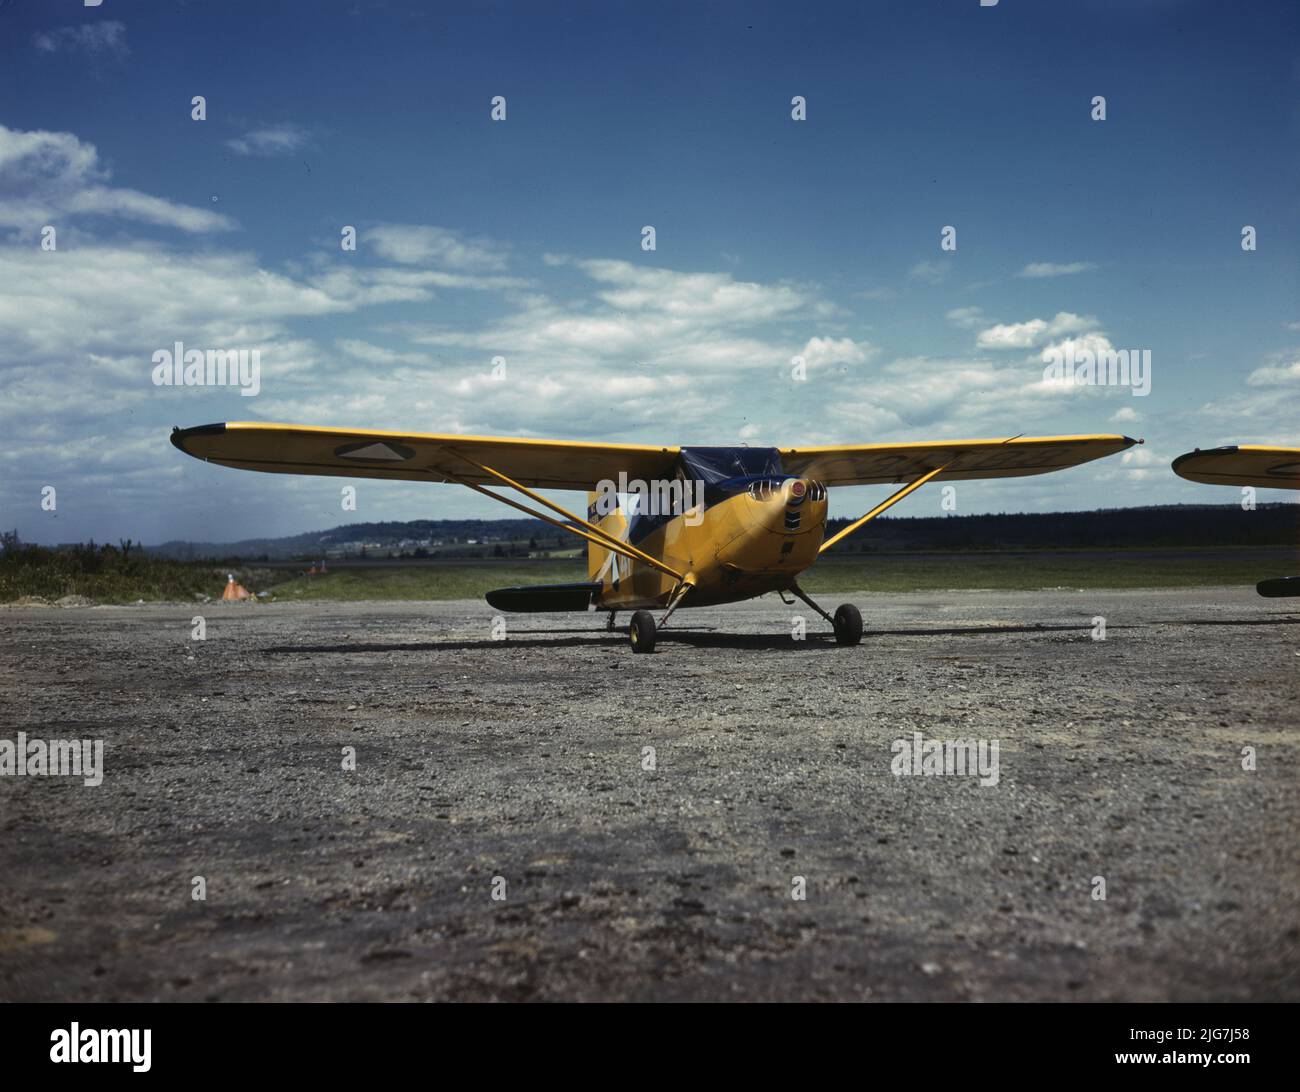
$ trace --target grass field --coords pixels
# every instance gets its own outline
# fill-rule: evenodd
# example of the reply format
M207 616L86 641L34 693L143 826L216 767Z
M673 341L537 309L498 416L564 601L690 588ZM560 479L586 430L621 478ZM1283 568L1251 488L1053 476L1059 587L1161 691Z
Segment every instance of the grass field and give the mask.
M1300 551L1278 547L1236 551L1212 550L1020 551L964 553L934 552L873 554L823 558L800 581L810 593L860 591L898 592L957 588L1018 590L1061 587L1106 588L1254 585L1261 577L1300 574ZM547 560L470 565L450 563L420 567L338 569L324 576L297 576L269 588L279 598L331 600L479 598L490 589L513 585L573 582L586 580L585 564Z
M514 585L575 582L586 580L585 562L565 559L340 563L325 575L304 576L299 565L281 564L230 567L216 562L181 562L97 554L76 559L28 548L20 564L16 556L0 566L0 603L35 597L52 603L63 596L79 596L96 603L188 601L200 596L220 597L229 570L251 591L281 599L349 601L475 599L492 589ZM879 552L824 558L800 579L811 594L859 591L898 592L952 589L1128 588L1254 585L1260 578L1300 574L1300 550L1285 547L1161 549Z
M510 560L476 564L450 562L418 566L336 568L325 575L299 576L275 585L270 589L277 598L346 601L382 599L403 600L440 600L481 598L488 590L522 584L570 583L587 580L585 560L547 560L529 561Z

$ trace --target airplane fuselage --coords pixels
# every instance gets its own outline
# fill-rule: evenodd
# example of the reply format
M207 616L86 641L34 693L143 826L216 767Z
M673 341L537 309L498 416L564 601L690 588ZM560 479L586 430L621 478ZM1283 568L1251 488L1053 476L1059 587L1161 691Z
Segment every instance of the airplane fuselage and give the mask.
M790 587L798 575L815 561L825 534L827 507L825 487L795 476L774 476L728 482L733 493L698 510L673 516L641 537L630 538L632 545L685 575L693 587L681 606L704 606L734 602ZM610 554L598 576L602 587L593 599L598 609L634 610L664 606L677 584L674 578L638 560Z

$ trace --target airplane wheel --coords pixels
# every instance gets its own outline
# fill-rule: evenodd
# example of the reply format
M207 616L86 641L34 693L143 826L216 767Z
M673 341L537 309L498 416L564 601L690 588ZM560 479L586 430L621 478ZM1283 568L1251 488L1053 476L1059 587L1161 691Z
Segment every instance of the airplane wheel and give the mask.
M641 610L635 612L631 620L629 630L631 646L634 653L649 653L654 650L656 637L656 629L653 616L649 611Z
M853 604L842 604L837 609L834 616L834 631L837 644L851 646L859 644L863 633L863 624L860 612Z

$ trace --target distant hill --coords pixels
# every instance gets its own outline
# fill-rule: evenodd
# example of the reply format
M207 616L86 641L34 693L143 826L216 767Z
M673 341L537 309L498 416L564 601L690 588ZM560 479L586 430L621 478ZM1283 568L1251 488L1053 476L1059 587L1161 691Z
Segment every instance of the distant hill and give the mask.
M1300 542L1300 504L1262 504L1255 511L1244 511L1236 504L1156 506L1079 512L919 517L880 517L836 547L837 552L932 549L982 549L1088 547L1231 546L1295 545ZM358 523L281 538L250 539L226 543L172 541L146 548L151 555L177 559L313 560L324 557L462 557L525 556L583 547L581 540L541 521L529 519L427 520ZM831 532L850 523L848 519L830 520Z

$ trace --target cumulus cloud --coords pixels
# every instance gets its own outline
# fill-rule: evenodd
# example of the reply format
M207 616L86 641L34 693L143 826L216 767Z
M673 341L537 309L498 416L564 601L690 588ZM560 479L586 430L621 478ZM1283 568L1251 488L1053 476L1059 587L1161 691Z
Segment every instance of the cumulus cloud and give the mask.
M1014 324L1000 324L981 331L977 337L977 347L982 348L1015 349L1030 348L1041 340L1047 329L1047 321L1035 318L1026 322Z
M238 154L244 156L271 157L292 154L307 144L309 133L304 129L289 122L250 130L241 136L226 141L226 146Z
M1045 262L1028 263L1015 276L1026 278L1046 278L1070 275L1091 271L1097 268L1096 263L1086 262L1056 263Z
M1040 358L1045 365L1054 359L1067 358L1083 358L1085 354L1091 354L1094 359L1101 354L1113 352L1115 347L1104 333L1097 331L1092 331L1073 337L1067 337L1052 343L1043 348Z
M66 132L12 130L0 124L0 226L19 228L30 233L61 218L94 215L118 217L196 233L229 230L235 226L231 220L210 210L183 205L130 189L109 186L110 172L100 164L96 147Z
M1251 372L1247 379L1247 384L1252 387L1272 387L1292 385L1300 385L1300 356L1276 357L1269 363Z
M981 331L977 336L976 347L990 349L1023 349L1034 348L1051 338L1087 330L1096 326L1095 320L1067 312L1059 312L1052 320L1032 319L1021 323L996 325Z
M60 525L43 533L71 538L76 517L98 535L105 526L135 536L192 530L216 519L263 533L273 525L288 533L338 518L336 486L325 480L233 475L183 459L166 444L166 425L249 418L426 431L679 443L758 442L800 444L1095 429L1071 416L1065 429L1051 428L1060 409L1107 393L1045 390L1033 359L885 357L813 285L570 254L543 255L549 278L541 283L506 274L514 254L505 244L429 225L381 224L363 231L359 253L340 257L337 247L285 266L270 267L254 255L208 245L192 252L147 241L85 242L50 255L28 245L0 247L0 361L6 398L0 405L0 429L17 440L0 453L0 504L39 494L39 482L56 479L93 492L60 509ZM182 215L212 214L110 186L94 147L69 134L0 132L0 224L22 216L98 208L142 221L180 224ZM153 387L150 354L179 340L196 348L258 348L262 355L262 393L250 400L228 390ZM430 501L444 513L500 515L497 509L450 491L419 491L368 483L366 511L397 519L427 514ZM1085 334L1093 322L1064 312L1034 329L1039 340ZM948 320L971 330L986 325L982 312L964 307ZM800 354L810 364L805 382L791 377L790 360ZM504 380L493 374L492 358L507 360ZM1014 496L1032 495L1033 486L1016 485Z
M350 313L367 306L431 300L437 275L410 270L342 265L295 277L264 268L250 255L239 253L186 254L155 245L91 246L51 256L30 248L0 250L0 281L7 289L0 297L0 340L5 354L66 358L80 351L121 353L123 349L166 346L174 339L201 336L218 343L281 328L284 321Z
M363 243L384 259L404 264L440 266L447 269L471 272L492 272L504 270L507 265L507 248L501 243L486 238L469 238L449 229L430 225L387 223L374 226L363 232Z
M974 306L949 310L945 316L950 323L961 328L968 329L977 327L984 321L982 308Z
M914 264L909 271L909 279L932 285L938 285L946 279L951 269L951 263L946 261L922 260Z
M668 269L647 267L620 260L592 260L576 263L583 272L606 287L598 293L599 298L618 310L635 312L656 311L669 316L715 321L730 324L761 322L795 313L813 306L815 301L809 294L791 285L769 285L736 281L729 273L684 273Z
M981 435L1008 435L1031 429L1035 420L1041 420L1066 404L1068 393L1047 388L1041 382L1041 368L977 358L904 357L893 360L874 370L868 378L842 386L826 412L830 419L850 426L859 434L878 440Z
M1095 472L1098 480L1139 485L1145 490L1154 489L1156 482L1165 491L1172 484L1170 466L1173 456L1169 451L1154 449L1149 443L1128 448L1115 460L1107 459L1098 464ZM1153 503L1147 495L1141 498L1144 503Z
M62 53L85 54L98 57L122 58L130 53L126 41L126 27L121 21L107 20L35 33L32 40L38 52L49 54Z
M431 363L430 357L422 353L401 352L375 345L360 339L339 339L336 343L337 347L347 355L364 363L387 366L402 365L426 365Z
M859 342L847 337L836 339L815 336L809 339L800 353L810 367L814 368L835 365L864 364L878 351L867 342Z

